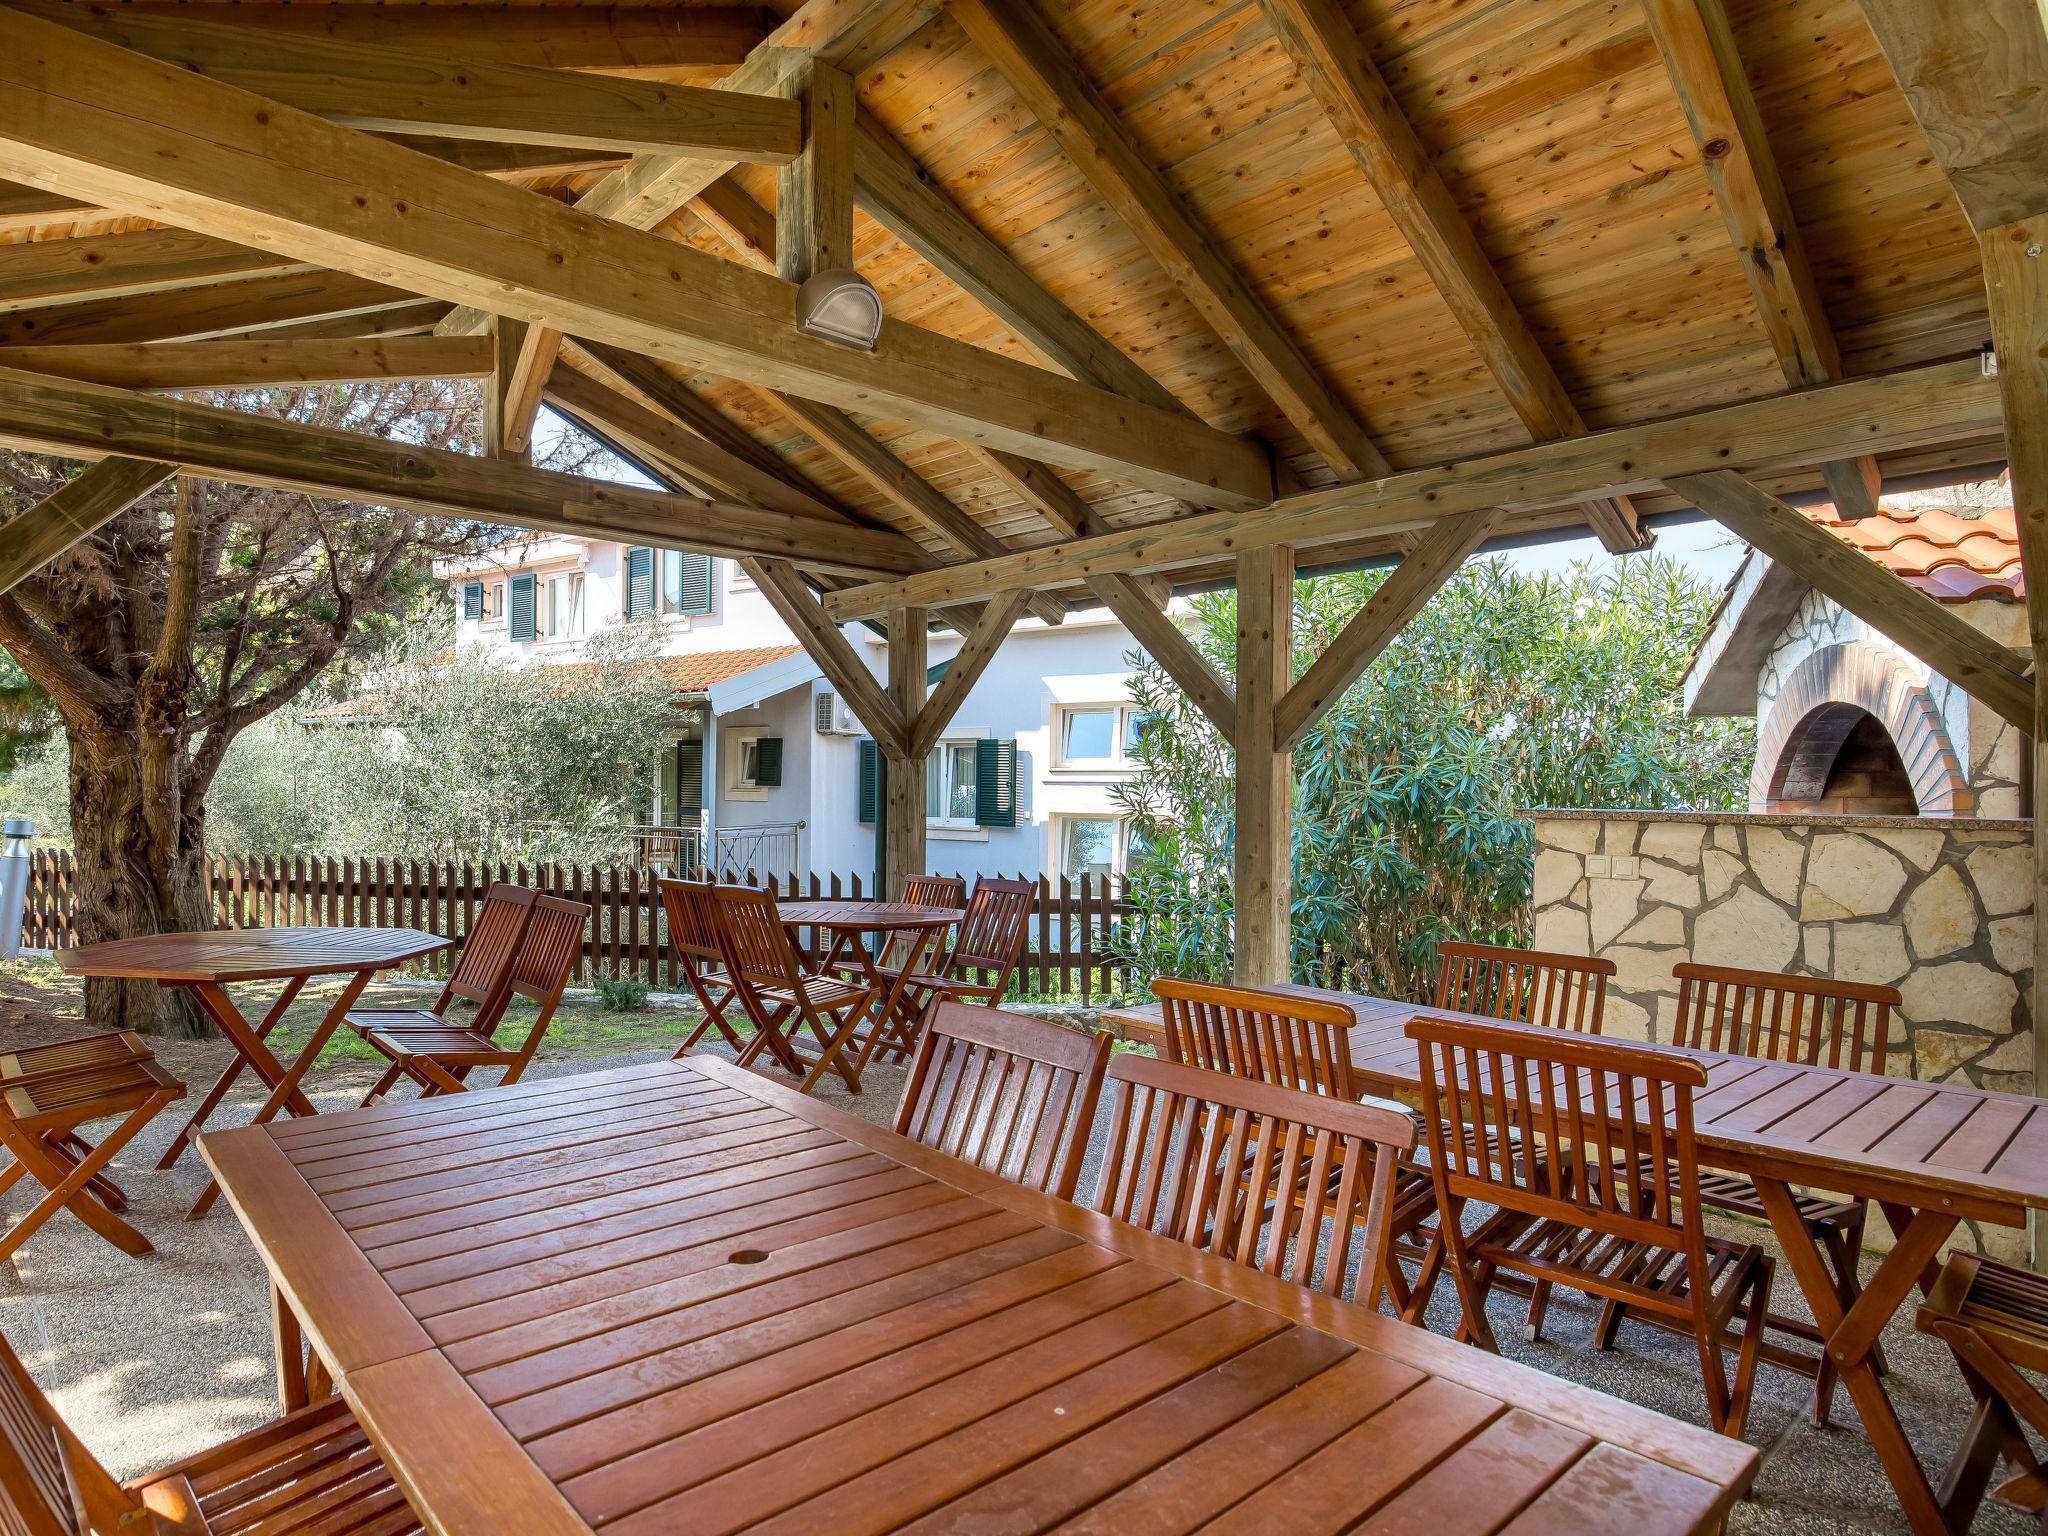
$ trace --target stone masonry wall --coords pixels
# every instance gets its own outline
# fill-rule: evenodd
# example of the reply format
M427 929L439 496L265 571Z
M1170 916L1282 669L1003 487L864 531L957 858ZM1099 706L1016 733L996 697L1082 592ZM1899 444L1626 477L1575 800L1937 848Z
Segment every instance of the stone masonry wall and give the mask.
M1539 948L1604 956L1619 968L1607 1002L1605 1032L1618 1037L1670 1041L1678 992L1670 967L1683 960L1895 985L1904 996L1887 1045L1887 1075L1954 1082L2025 1094L2033 1092L2031 1009L2033 936L2031 822L2002 820L1849 816L1845 817L1541 811L1530 812L1535 825L1534 944ZM2024 1256L2020 1233L1978 1232L1979 1245L2008 1256Z

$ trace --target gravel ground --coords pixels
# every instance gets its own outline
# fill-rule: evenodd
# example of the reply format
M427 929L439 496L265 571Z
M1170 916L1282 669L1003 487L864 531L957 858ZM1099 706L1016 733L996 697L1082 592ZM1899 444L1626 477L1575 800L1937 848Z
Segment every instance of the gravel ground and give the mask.
M254 1427L273 1415L268 1305L262 1268L225 1203L200 1223L182 1219L205 1180L199 1160L189 1155L167 1175L152 1168L181 1119L173 1107L116 1159L115 1174L134 1202L130 1219L158 1245L154 1257L129 1260L61 1213L18 1255L0 1279L0 1327L91 1447L120 1475L130 1475ZM1766 1454L1754 1495L1736 1510L1730 1529L1740 1532L1892 1532L1906 1530L1847 1397L1838 1402L1834 1427L1816 1430L1806 1420L1807 1381L1765 1365L1746 1437ZM1521 1340L1521 1301L1503 1295L1490 1310L1505 1353L1537 1368L1696 1423L1706 1420L1691 1341L1626 1324L1614 1351L1598 1352L1589 1343L1596 1312L1562 1291L1553 1301L1543 1343ZM1965 1424L1969 1399L1945 1351L1911 1332L1910 1313L1886 1333L1893 1395L1921 1458L1936 1476ZM352 1105L375 1074L364 1064L335 1061L316 1070L310 1094L323 1109ZM77 1024L0 1001L0 1050L77 1031ZM901 1069L876 1068L858 1099L831 1084L831 1096L871 1120L887 1121L901 1088ZM226 1047L216 1043L166 1043L162 1058L199 1091L219 1069ZM532 1075L559 1075L658 1059L668 1050L652 1048L565 1056L538 1064ZM2030 1524L2013 1511L1987 1506L1975 1530L2022 1533ZM214 1123L238 1123L252 1114L261 1096L237 1091ZM1429 1321L1448 1332L1455 1306L1445 1285ZM1777 1305L1797 1311L1798 1299L1781 1263ZM19 1189L2 1200L10 1219L27 1205Z

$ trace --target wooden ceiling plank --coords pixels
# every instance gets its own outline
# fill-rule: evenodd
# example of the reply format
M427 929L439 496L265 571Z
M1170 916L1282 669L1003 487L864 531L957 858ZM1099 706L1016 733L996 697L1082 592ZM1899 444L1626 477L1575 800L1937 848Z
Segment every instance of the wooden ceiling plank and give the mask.
M1498 275L1465 214L1378 71L1337 0L1259 0L1265 16L1316 97L1324 113L1525 429L1538 441L1582 434L1587 428L1569 394ZM1587 518L1609 552L1624 553L1645 548L1650 540L1624 497L1588 503Z
M1666 484L1773 560L1784 564L1821 593L1880 632L2026 733L2034 727L2034 685L2016 656L1950 609L1735 473L1722 471L1667 478Z
M1250 289L1215 242L1149 161L1028 0L956 0L949 12L1092 187L1123 220L1292 423L1343 478L1388 473L1388 463L1300 347Z
M688 152L724 159L781 165L796 154L801 144L800 114L790 101L732 91L498 63L209 21L135 13L127 7L82 6L62 0L20 0L22 8L100 39L360 129L619 151L635 154Z
M1498 519L1491 508L1443 518L1428 531L1277 702L1274 729L1282 750L1295 750L1330 707L1334 705L1484 541Z
M492 370L493 348L488 338L412 337L276 341L265 337L151 344L115 344L0 348L0 367L43 373L135 391L217 389L413 379L487 378Z
M16 11L0 13L0 175L148 210L178 225L408 285L416 293L467 303L837 405L889 414L947 434L1082 467L1106 470L1214 505L1259 505L1270 495L1271 468L1254 444L914 326L887 323L876 352L861 352L794 332L789 285L648 233L620 227Z
M913 761L928 758L968 695L1026 610L1028 594L1019 592L993 600L948 663L946 671L918 711L910 729L908 755Z
M2040 0L1965 0L1961 3L1931 4L1926 0L1858 0L1934 154L1975 230L1980 234L2048 211L2048 29Z
M862 111L854 158L856 202L865 212L1009 326L1030 347L1075 378L1166 410L1187 411L1177 398L1044 287L1003 248L974 225L871 114Z
M177 475L176 463L107 457L92 465L55 492L0 524L0 593L4 593Z
M900 538L848 527L821 541L814 521L748 506L661 493L448 450L440 450L38 374L0 369L0 440L28 450L89 459L117 456L174 462L190 472L224 480L577 535L618 536L731 557L765 555L844 574L906 572L914 567Z
M694 70L726 71L738 65L765 36L764 11L750 6L609 5L562 3L510 6L383 3L374 5L297 2L238 5L232 12L233 24L342 42L368 44L457 58L612 73ZM123 12L149 19L190 19L194 8L183 0L124 0Z
M888 755L898 758L906 757L910 738L902 714L803 581L795 568L785 560L749 559L742 562L744 569L863 725Z
M1881 453L1982 437L2000 424L1996 387L1973 358L1838 383L1407 471L1364 484L1338 486L1288 497L1248 514L1212 513L1121 529L1114 533L833 594L829 606L843 620L899 606L935 606L1021 587L1055 584L1110 572L1166 571L1198 566L1227 552L1279 543L1305 548L1368 536L1426 529L1442 517L1493 507L1505 514L1576 504L1591 495L1641 494L1676 476L1726 468L1773 469L1821 462L1857 451Z
M1756 303L1757 314L1787 382L1795 386L1829 382L1844 377L1841 355L1722 0L1644 0L1649 24L1701 157L1701 163ZM1848 519L1874 514L1881 486L1874 462L1866 456L1822 466L1836 508Z

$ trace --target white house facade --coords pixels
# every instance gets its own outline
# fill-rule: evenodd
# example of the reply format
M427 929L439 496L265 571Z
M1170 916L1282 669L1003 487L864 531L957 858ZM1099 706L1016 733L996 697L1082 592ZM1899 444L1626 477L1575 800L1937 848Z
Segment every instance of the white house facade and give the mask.
M521 664L586 665L591 638L620 623L647 618L677 706L675 736L650 774L636 842L650 862L680 865L701 861L762 874L812 871L872 880L877 858L878 753L863 729L741 568L731 561L597 539L538 535L510 541L482 555L437 562L457 615L456 649L491 648ZM928 765L929 867L933 873L1100 876L1126 867L1134 834L1114 792L1133 772L1128 752L1138 724L1129 696L1138 643L1106 610L1086 610L1053 627L1029 618L1016 628L965 699ZM884 646L873 632L852 624L843 633L878 678L884 673ZM931 637L932 681L942 675L960 639L940 631Z

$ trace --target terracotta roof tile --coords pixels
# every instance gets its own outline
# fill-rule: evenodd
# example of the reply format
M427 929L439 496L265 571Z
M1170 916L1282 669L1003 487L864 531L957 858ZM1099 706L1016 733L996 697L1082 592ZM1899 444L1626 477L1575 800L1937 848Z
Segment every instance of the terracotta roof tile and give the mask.
M1876 560L1904 580L1944 603L1963 603L1986 598L2013 602L2022 601L2024 590L2014 512L2010 507L1988 509L1980 517L1968 518L1937 509L1899 510L1881 509L1869 518L1846 522L1835 517L1830 506L1807 513L1816 524Z

